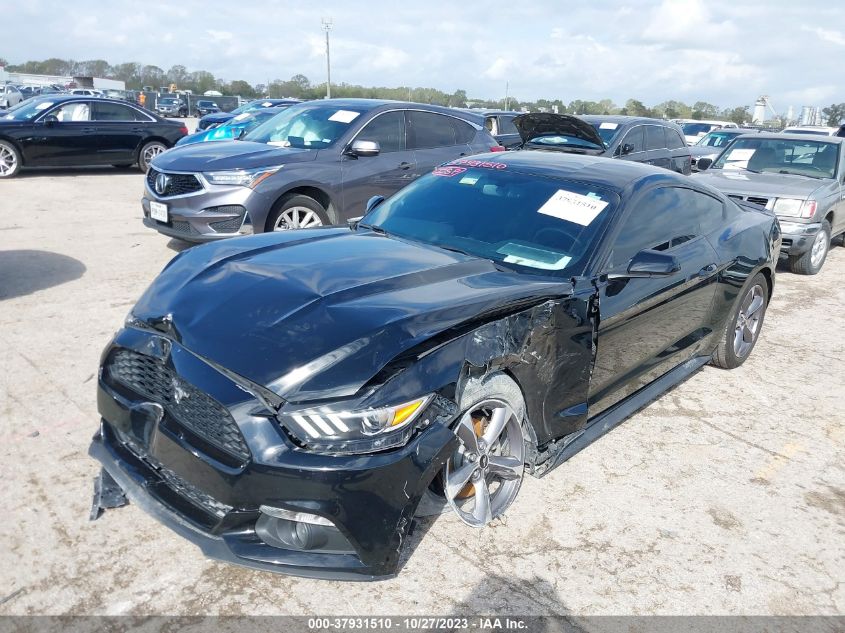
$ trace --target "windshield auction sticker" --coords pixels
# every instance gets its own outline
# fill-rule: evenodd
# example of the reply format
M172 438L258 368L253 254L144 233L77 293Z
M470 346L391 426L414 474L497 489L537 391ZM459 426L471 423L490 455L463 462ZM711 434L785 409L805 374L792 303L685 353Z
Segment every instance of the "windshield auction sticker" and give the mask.
M537 212L587 227L609 203L596 197L579 194L559 189Z
M342 110L338 110L327 119L330 121L334 121L344 123L351 123L354 119L358 117L360 113L352 111Z

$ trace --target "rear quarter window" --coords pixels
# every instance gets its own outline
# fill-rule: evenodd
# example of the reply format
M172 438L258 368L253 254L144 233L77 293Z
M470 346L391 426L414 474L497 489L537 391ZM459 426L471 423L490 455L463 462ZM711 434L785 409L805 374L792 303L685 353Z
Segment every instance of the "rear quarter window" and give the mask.
M429 112L417 111L407 111L408 121L408 145L410 149L420 149L451 146L459 143L453 117Z
M664 128L666 137L667 147L669 149L682 149L687 147L687 144L685 140L678 131L671 128Z
M645 126L646 132L646 147L650 150L663 149L667 147L666 141L664 133L664 129L662 126L652 125Z

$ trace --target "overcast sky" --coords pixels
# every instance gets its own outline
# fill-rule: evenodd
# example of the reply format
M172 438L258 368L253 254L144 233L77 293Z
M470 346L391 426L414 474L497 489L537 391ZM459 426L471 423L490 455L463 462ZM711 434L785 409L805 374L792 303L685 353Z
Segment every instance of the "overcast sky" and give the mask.
M111 63L137 61L167 68L180 62L191 70L207 70L226 80L243 79L255 84L303 73L314 83L325 81L325 52L321 16L331 16L334 24L331 34L332 81L368 85L433 87L449 92L462 88L471 96L489 98L504 97L506 81L517 98L613 99L618 105L633 97L651 106L664 100L707 101L722 107L751 104L764 93L779 112L791 105L827 105L845 101L842 63L845 58L845 4L840 0L624 0L600 3L594 0L420 1L321 2L266 0L256 3L185 0L162 3L151 0L76 0L62 4L49 0L13 1L4 10L0 54L11 63L54 57L82 60L102 57Z

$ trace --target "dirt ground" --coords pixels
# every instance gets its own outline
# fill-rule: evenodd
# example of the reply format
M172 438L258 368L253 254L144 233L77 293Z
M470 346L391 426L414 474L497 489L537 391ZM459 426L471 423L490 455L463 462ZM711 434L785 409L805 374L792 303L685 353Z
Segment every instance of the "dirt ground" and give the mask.
M304 580L242 569L204 559L199 551L133 506L109 511L95 523L87 520L97 466L85 452L98 423L95 389L99 354L138 296L181 246L142 226L140 219L141 174L110 169L35 171L0 184L0 490L6 519L0 523L0 614L576 614L845 614L845 265L845 247L834 248L822 273L812 278L780 273L760 342L746 365L732 372L707 367L542 480L527 479L517 501L502 522L476 531L449 515L417 526L402 572L394 579L374 584Z

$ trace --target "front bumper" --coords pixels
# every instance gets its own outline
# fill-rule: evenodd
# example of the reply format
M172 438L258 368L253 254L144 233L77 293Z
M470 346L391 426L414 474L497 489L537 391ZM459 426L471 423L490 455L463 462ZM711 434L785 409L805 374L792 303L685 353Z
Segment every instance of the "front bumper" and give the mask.
M781 220L780 225L782 233L782 238L780 252L781 255L798 256L810 250L814 241L815 237L821 229L821 223L802 223L785 221Z
M402 448L366 455L342 456L321 455L299 449L272 418L255 414L262 405L231 380L171 340L141 330L123 329L104 353L98 388L98 406L103 420L89 450L134 503L197 546L209 557L252 568L307 577L370 580L397 574L400 553L421 497L458 442L445 425L432 423ZM231 412L251 454L239 464L223 458L178 421L167 406L159 418L144 417L150 402L113 382L108 361L117 350L130 350L145 355L164 348L165 365L180 378L215 398ZM350 545L344 552L303 551L268 545L256 529L262 505L313 514L330 520Z
M202 190L181 196L163 197L156 196L145 182L145 189L142 201L143 223L165 235L190 242L206 242L254 233L252 220L256 217L265 218L270 202L265 200L263 196L246 187L238 186L211 185L205 184ZM150 217L150 201L168 205L168 222L161 222Z

